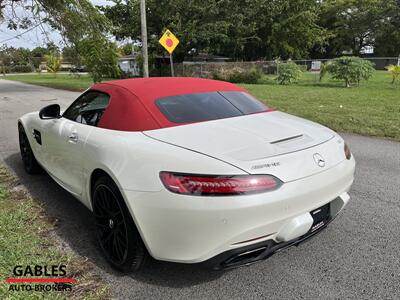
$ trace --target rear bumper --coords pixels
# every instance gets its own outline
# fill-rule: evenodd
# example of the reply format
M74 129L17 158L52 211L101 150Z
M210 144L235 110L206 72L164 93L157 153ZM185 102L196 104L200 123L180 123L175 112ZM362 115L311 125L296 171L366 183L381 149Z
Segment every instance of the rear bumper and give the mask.
M332 220L347 203L349 199L347 192L353 183L355 163L352 158L318 174L290 182L286 182L280 189L266 193L252 195L217 197L199 197L174 194L166 190L155 192L122 191L129 208L149 252L155 259L185 263L195 263L216 260L216 265L223 263L233 255L261 245L266 247L259 259L266 258L281 248L299 241L308 230L307 219L311 211L331 202L331 218ZM301 228L297 226L299 220L303 222Z
M268 258L279 251L286 249L292 246L297 246L313 237L325 229L335 216L330 215L324 224L316 230L305 234L292 240L285 242L276 242L272 239L262 242L239 248L226 251L208 260L201 263L201 265L207 268L215 270L230 269L242 266L246 266ZM341 201L341 199L336 199L333 201Z

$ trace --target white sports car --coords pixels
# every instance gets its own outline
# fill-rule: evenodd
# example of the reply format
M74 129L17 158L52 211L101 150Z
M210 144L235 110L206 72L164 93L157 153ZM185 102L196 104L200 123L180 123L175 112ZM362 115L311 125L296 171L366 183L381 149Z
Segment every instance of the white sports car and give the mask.
M100 246L105 256L112 266L122 271L139 270L149 255L158 260L186 263L202 263L214 269L230 268L264 259L283 248L298 244L319 232L339 213L349 200L348 191L353 182L355 162L349 149L340 136L328 128L288 114L270 109L257 100L241 87L226 82L192 78L148 78L120 80L97 84L85 92L62 113L58 104L49 105L38 112L29 113L20 118L18 124L22 159L27 173L35 173L42 168L59 184L93 211Z

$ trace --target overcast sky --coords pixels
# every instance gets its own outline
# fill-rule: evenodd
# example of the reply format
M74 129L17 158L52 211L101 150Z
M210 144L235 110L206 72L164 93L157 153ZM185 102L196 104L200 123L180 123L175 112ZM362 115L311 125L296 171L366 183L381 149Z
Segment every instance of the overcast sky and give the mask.
M46 37L43 33L43 29L40 26L21 36L17 38L12 38L22 33L27 30L10 30L7 28L7 24L0 24L0 46L4 45L16 47L23 47L32 49L38 46L43 46L49 41L53 41L59 46L62 44L60 35L56 32L50 30L50 34ZM90 0L95 5L111 5L112 2L105 0ZM19 11L16 13L21 16L27 13L22 10ZM3 41L7 39L9 41Z

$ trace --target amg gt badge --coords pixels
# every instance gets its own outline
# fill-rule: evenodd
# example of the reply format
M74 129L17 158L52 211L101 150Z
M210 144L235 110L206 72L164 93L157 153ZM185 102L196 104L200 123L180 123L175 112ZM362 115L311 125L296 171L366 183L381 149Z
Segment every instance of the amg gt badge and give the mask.
M325 165L325 161L319 153L315 153L313 156L315 163L320 167L324 167Z
M259 165L255 165L251 167L251 169L256 170L256 169L267 168L280 166L280 162L273 162L271 163L267 163Z

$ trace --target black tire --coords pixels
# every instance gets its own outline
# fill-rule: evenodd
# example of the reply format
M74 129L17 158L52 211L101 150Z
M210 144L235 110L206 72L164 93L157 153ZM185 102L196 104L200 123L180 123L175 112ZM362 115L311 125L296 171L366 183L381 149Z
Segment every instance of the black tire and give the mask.
M21 156L23 163L25 171L29 174L35 174L42 173L42 169L35 157L24 129L22 125L20 124L18 125L19 137L19 144Z
M122 272L128 272L140 270L144 265L148 257L148 252L142 240L130 213L118 188L111 178L105 176L98 179L94 185L92 194L93 204L93 210L96 226L96 232L99 245L105 257L112 267Z

